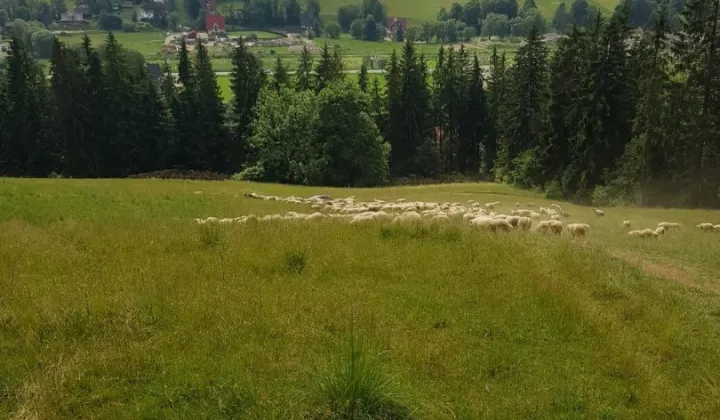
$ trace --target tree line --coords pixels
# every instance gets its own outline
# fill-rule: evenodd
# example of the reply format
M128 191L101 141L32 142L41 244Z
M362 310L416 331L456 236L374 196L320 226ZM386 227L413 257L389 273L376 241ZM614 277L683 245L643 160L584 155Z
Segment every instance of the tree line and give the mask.
M346 79L339 50L326 45L316 58L306 50L300 55L297 72L292 76L278 58L272 76L266 76L258 59L242 44L233 52L232 102L223 104L205 45L198 44L194 53L182 46L175 78L167 66L162 81L150 79L141 60L118 45L112 33L98 53L87 39L76 51L54 41L49 80L19 39L13 39L5 71L0 73L0 174L14 176L118 177L165 168L204 170L232 174L241 179L334 186L370 186L409 176L437 178L459 174L544 190L548 196L583 201L720 207L720 116L716 113L720 100L719 58L720 36L716 30L720 14L719 0L690 0L683 12L683 32L671 33L668 9L663 5L649 30L638 32L630 29L628 4L607 18L597 13L588 28L573 26L551 55L533 27L511 63L493 50L489 74L484 75L478 58L463 48L440 48L433 73L410 41L391 56L385 68L385 87L362 66L357 82Z

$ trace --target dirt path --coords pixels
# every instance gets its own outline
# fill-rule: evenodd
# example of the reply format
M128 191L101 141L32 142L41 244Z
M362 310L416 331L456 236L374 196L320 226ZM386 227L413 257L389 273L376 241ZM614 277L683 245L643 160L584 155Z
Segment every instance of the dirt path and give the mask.
M611 255L615 257L638 267L650 275L661 278L695 289L714 294L720 295L720 286L716 284L706 283L701 283L697 280L701 277L689 269L683 267L679 267L654 261L640 255L625 251L616 250L611 252Z

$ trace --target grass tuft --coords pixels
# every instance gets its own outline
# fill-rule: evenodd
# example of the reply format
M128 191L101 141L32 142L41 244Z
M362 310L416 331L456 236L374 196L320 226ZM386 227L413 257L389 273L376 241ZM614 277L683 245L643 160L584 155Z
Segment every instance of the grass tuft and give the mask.
M295 274L299 274L303 272L307 265L308 253L307 249L296 249L294 250L290 250L285 252L284 257L284 262L285 268L288 273Z
M322 407L312 418L319 419L372 419L391 420L408 419L412 418L411 410L405 405L397 401L392 389L390 378L382 372L378 359L367 354L360 341L355 335L352 325L349 337L349 348L346 357L319 385L319 393L325 402Z

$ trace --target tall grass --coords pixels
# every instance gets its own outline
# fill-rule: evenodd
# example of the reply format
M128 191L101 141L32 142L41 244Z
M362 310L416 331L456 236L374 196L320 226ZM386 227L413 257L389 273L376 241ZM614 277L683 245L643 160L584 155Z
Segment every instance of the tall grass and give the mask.
M495 184L468 184L350 190L242 183L138 180L0 180L0 418L76 419L81 418L223 418L242 419L370 416L369 412L426 419L483 418L716 418L720 408L720 372L713 368L720 359L720 298L708 288L718 283L720 236L695 231L695 223L720 220L718 211L607 208L605 218L596 218L591 209L565 204L574 221L591 223L590 235L581 241L520 232L498 236L451 226L358 226L332 221L314 223L282 222L224 226L196 226L193 217L231 217L313 209L283 203L243 198L242 192L305 196L324 194L339 197L449 201L502 201L503 212L518 202L549 203L535 194ZM643 269L613 256L619 250L658 264L682 268L694 286L647 274ZM684 227L652 242L628 239L621 221L628 219L637 229L664 221L679 221Z

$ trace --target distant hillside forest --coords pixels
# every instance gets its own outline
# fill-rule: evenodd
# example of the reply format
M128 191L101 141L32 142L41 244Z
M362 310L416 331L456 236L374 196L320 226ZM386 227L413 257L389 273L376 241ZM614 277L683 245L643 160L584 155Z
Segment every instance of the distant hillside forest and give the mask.
M479 61L462 47L441 47L432 72L411 41L389 59L382 88L376 78L371 84L364 66L357 79L347 80L339 51L326 45L316 62L307 50L300 55L297 74L290 74L279 59L271 76L264 73L258 59L242 44L233 52L232 100L227 107L223 104L206 47L199 43L192 55L183 44L177 69L166 68L164 78L150 78L142 59L124 50L110 33L100 55L89 39L77 50L53 40L50 79L43 73L21 38L12 37L5 68L0 74L0 175L22 177L118 177L165 168L212 171L257 181L340 186L374 186L407 176L438 178L460 175L494 180L545 191L548 196L600 203L720 207L720 70L720 35L716 29L720 16L719 0L689 0L682 14L682 32L672 33L669 6L661 6L647 31L632 31L628 2L608 18L596 13L585 28L572 24L551 55L533 25L509 67L503 55L493 52L488 78L484 78Z

